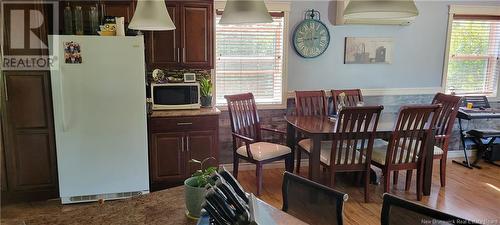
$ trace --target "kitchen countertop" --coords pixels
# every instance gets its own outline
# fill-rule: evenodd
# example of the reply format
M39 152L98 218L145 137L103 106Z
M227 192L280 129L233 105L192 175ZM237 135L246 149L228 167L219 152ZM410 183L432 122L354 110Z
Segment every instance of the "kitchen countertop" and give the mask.
M2 211L0 223L8 225L69 225L84 224L89 225L114 224L118 225L129 224L165 224L188 225L195 225L197 221L189 219L185 216L184 186L151 193L129 199L110 201L106 201L101 204L96 202L79 204L61 205L59 200L52 200L44 202L28 203L9 206L2 206Z
M184 187L180 186L127 199L108 201L101 203L96 202L65 205L61 205L58 199L41 202L23 203L14 205L2 206L2 210L0 224L11 225L75 225L79 224L92 225L99 225L104 224L115 225L124 225L128 224L141 225L146 224L157 225L195 225L198 221L187 218L185 214L186 210L185 206ZM292 225L304 225L305 223L286 213L269 205L258 198L256 203L261 224Z
M187 110L153 110L150 116L151 118L162 117L170 117L191 116L202 116L219 115L221 112L218 108L214 107L210 108L191 109Z

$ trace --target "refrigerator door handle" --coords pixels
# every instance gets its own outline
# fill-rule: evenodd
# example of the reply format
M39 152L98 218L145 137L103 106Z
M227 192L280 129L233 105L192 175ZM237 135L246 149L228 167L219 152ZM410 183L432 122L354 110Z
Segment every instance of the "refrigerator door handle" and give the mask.
M64 132L68 130L66 119L65 108L64 93L63 86L64 82L63 81L63 76L61 72L60 74L59 87L61 103L61 113L62 131Z

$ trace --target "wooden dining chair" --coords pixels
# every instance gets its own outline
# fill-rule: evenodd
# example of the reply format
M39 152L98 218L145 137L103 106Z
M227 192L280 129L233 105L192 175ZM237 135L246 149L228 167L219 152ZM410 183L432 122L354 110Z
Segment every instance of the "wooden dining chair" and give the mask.
M427 143L432 136L432 132L434 128L441 109L441 105L413 105L409 106L402 106L399 111L399 115L391 136L388 142L381 140L376 140L373 149L371 161L373 165L382 169L384 180L384 192L389 192L390 176L393 171L407 170L407 173L405 190L409 190L409 186L413 169L417 171L417 199L421 201L423 184L423 172L426 152L427 150Z
M383 202L381 216L381 225L420 225L424 224L455 225L479 225L478 223L471 221L433 209L423 205L414 203L405 199L386 193L383 196Z
M328 116L328 105L326 95L322 89L321 91L295 91L296 113L297 116ZM296 169L297 173L300 173L301 162L301 158L302 152L306 153L309 156L312 144L311 139L307 138L299 141L297 145L298 145L298 150L296 162ZM332 143L328 141L323 141L321 146L329 149Z
M345 102L346 106L357 106L357 103L363 101L363 98L362 93L360 89L346 89L342 90L331 90L332 97L333 103L333 108L337 113L338 109L338 105L340 100L340 96L343 92L345 95Z
M364 182L365 202L369 201L369 179L371 156L379 118L384 106L351 107L353 106L342 109L337 119L335 132L332 136L332 145L330 150L321 150L320 157L321 164L329 168L329 174L330 186L334 188L335 180L335 174L338 172L362 172L365 178Z
M451 95L447 95L442 93L437 93L433 99L432 104L441 104L442 108L436 123L435 138L436 141L434 149L434 159L440 159L440 182L442 187L445 187L446 181L446 168L447 156L451 135L458 111L461 99L461 97Z
M285 132L273 129L261 127L259 118L253 94L251 93L244 93L246 94L228 95L224 96L227 102L231 125L233 141L233 174L236 179L238 175L238 165L240 159L256 164L257 190L259 196L262 188L262 172L264 164L280 160L285 160L285 165L288 170L293 170L290 165L292 164L292 157L291 150L288 146L262 141L262 130L276 133L285 136Z
M283 204L282 210L308 224L322 224L343 225L343 208L344 202L348 200L348 195L323 185L314 182L294 174L287 172L284 173L282 188Z

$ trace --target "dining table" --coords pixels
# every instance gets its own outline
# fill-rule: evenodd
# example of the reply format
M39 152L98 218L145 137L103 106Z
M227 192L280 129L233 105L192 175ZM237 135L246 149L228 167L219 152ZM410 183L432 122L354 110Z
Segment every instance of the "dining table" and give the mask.
M287 137L286 142L288 147L292 148L292 162L287 170L293 170L294 166L297 141L297 137L299 133L303 136L311 139L312 141L311 151L309 157L309 178L313 181L320 182L320 151L321 141L329 139L335 131L335 127L336 121L335 117L319 116L308 116L286 115L285 119L287 123ZM433 152L435 141L434 137L429 139L431 140L427 142L427 149L425 159L423 193L426 197L430 195L432 178L433 160ZM376 138L388 140L391 136L395 124L398 118L394 113L382 113L380 117L376 132ZM373 183L379 183L372 169L370 181Z

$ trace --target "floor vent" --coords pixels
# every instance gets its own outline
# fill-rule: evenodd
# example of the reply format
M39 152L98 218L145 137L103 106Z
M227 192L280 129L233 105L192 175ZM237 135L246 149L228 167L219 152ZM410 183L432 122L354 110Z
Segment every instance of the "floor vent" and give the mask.
M111 200L122 199L141 195L149 192L147 191L133 191L135 192L130 192L110 193L104 194L90 195L74 196L65 198L61 198L63 204L79 203L97 201L102 199L103 200Z

